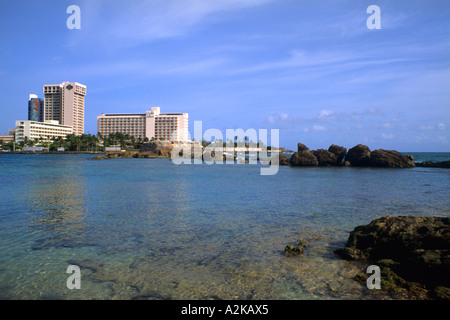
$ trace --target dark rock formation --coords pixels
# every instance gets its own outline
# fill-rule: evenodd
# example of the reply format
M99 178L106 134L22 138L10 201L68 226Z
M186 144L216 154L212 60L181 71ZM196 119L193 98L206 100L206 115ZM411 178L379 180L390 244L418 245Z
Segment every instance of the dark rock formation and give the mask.
M402 216L396 217L386 216L372 221L369 225L358 226L352 231L344 248L336 249L335 253L345 259L370 261L389 269L403 279L425 285L428 289L433 290L439 287L440 292L449 292L444 289L450 287L450 278L448 274L450 270L450 217L428 217Z
M304 144L300 143L298 143L298 148L297 152L293 153L291 157L289 159L289 164L292 166L317 166L318 164L317 158L314 156L313 152L308 149Z
M347 150L346 148L335 145L331 145L328 150L322 149L318 149L312 151L302 143L298 143L298 149L289 159L290 165L295 166L329 166L342 165L342 161L346 154Z
M289 256L296 255L300 255L304 253L304 249L302 246L292 245L294 244L290 244L286 246L284 250L285 254Z
M96 156L90 159L91 160L100 160L109 159L107 157L103 156Z
M138 152L136 151L124 151L126 152L122 152L121 155L122 158L136 158L138 154Z
M317 158L319 167L320 166L327 166L336 165L337 163L337 158L336 154L324 149L318 149L313 151L314 156Z
M318 166L319 163L313 152L312 152L308 150L302 150L304 151L300 151L296 152L290 157L289 162L291 166Z
M279 165L288 165L290 164L289 159L286 155L280 153L279 156Z
M149 158L153 153L154 156L161 157L169 157L171 156L172 148L173 148L171 144L167 142L161 141L151 141L151 142L143 144L139 152L140 153L147 155L148 155Z
M450 168L450 161L434 162L428 161L424 161L426 162L417 162L414 164L418 167L425 167L442 168Z
M298 143L298 148L297 152L308 151L309 151L309 147L308 149L304 144L300 143Z
M104 268L104 264L102 261L94 259L86 258L81 258L79 259L71 259L67 261L70 265L76 265L82 269L89 269L95 272Z
M348 150L348 152L345 157L345 160L349 162L351 166L365 166L369 165L371 154L370 150L367 146L360 144Z
M105 153L105 157L102 158L105 159L124 158L137 158L138 152L136 151L119 151L121 152L115 151L110 151L112 152L107 152ZM103 159L99 156L92 159L96 160L100 160Z
M333 144L329 147L328 151L336 155L336 165L341 165L344 158L347 153L347 149L345 147L339 146Z
M305 244L304 240L300 239L299 239L296 244L289 244L285 247L284 251L285 255L290 256L300 255L304 253Z
M382 167L401 168L405 168L414 167L415 165L414 161L411 158L413 157L403 155L397 151L391 150L378 149L371 152L370 157L369 164L367 165L374 167Z

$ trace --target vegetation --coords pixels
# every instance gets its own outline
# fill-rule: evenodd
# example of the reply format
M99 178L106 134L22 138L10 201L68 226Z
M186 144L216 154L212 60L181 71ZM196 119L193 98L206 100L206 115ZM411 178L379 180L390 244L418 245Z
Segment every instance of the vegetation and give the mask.
M247 147L245 148L254 147L259 147L263 148L267 146L260 140L257 142L252 141L248 136L245 136L241 141L238 136L236 136L232 139L228 138L226 143L222 140L224 139L218 139L214 141L206 141L204 138L202 141L202 146L205 147L212 143L217 146L221 146L225 147L229 146L240 147Z
M47 150L52 151L56 151L60 148L64 148L65 151L78 151L91 152L104 151L104 147L119 147L123 150L139 150L144 142L155 141L154 137L150 140L146 137L142 139L119 132L117 132L106 137L103 137L100 132L97 135L87 134L78 135L70 134L65 137L49 137L47 138L43 137L32 139L25 137L23 141L14 145L13 142L5 143L0 142L0 146L5 150L19 150L25 147L42 147ZM264 147L262 141L255 143L247 137L240 141L237 136L233 139L228 139L225 143L222 139L214 141L214 144L218 144L224 147L231 145L235 147L241 146L250 147L255 146L260 147ZM211 143L203 139L202 144L205 147Z
M25 137L22 142L13 144L13 142L4 143L0 140L0 145L3 150L8 150L12 151L16 150L20 150L24 147L42 147L47 150L52 151L56 151L60 148L64 148L65 151L86 151L91 152L104 151L104 147L117 146L124 150L133 150L140 149L143 143L148 142L148 138L136 138L127 134L118 132L105 137L103 137L99 132L97 135L87 134L78 135L70 134L65 137L43 137L32 139Z

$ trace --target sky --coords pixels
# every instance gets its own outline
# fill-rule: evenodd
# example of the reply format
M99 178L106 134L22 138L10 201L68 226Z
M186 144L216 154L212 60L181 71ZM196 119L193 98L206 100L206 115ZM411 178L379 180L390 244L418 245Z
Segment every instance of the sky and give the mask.
M1 0L0 8L0 134L7 134L15 125L15 120L27 120L28 95L34 93L43 99L43 85L75 81L87 86L85 105L85 132L97 134L97 116L103 113L143 113L156 105L165 113L189 113L189 132L194 133L194 121L202 121L202 129L220 129L225 135L226 129L279 129L280 146L295 150L299 141L311 149L328 148L332 143L349 148L363 143L373 150L380 148L405 152L433 151L450 152L450 1L446 0L369 0L147 0L80 0L24 1ZM72 18L72 12L66 12L70 4L80 7L80 29L69 29L66 22ZM379 7L380 29L369 29L367 23L372 21L373 12L366 12L371 4Z

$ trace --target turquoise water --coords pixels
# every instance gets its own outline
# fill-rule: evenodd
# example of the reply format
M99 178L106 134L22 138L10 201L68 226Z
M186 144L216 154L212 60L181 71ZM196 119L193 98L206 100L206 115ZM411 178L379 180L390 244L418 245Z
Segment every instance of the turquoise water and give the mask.
M403 154L409 154L413 156L415 162L421 162L428 161L437 162L446 161L450 161L450 152L403 152Z
M385 215L422 215L449 216L450 198L450 170L437 168L386 169L368 168L294 168L282 166L275 176L260 176L260 165L174 165L169 159L119 159L91 161L92 155L12 155L0 155L1 204L0 215L0 298L5 299L367 299L392 298L370 290L353 280L354 274L364 271L367 265L342 261L333 254L333 250L344 245L350 231L356 226ZM81 268L81 289L68 290L66 268L73 263ZM286 257L283 248L301 238L309 243L303 256Z

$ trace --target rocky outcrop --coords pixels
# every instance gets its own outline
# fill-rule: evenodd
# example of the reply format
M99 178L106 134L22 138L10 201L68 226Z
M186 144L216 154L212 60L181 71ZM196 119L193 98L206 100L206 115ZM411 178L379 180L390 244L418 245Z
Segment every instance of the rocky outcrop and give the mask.
M104 157L98 156L93 158L93 160L111 159L118 158L137 158L138 152L136 151L122 151L118 152L116 151L112 151L110 152L106 152Z
M309 147L308 149L304 144L300 143L298 143L297 148L298 149L297 152L305 151L309 151Z
M335 145L331 145L328 150L322 149L318 149L312 151L302 143L298 143L298 149L289 159L289 164L292 166L331 166L342 165L342 161L346 153L346 148Z
M374 167L379 167L402 168L409 168L415 166L412 156L407 156L403 155L397 151L391 150L378 149L371 152L369 162L369 166Z
M91 160L100 160L109 159L105 156L96 156L90 159Z
M332 153L336 156L336 163L334 164L338 165L342 164L343 158L344 160L346 153L347 155L347 149L344 147L332 144L329 148L328 151Z
M348 152L345 157L345 160L348 161L351 166L368 166L370 162L371 153L370 149L366 146L361 144L359 144L348 150Z
M318 149L313 151L313 153L317 160L319 166L327 166L336 165L337 163L337 156L333 153L327 150L323 149Z
M345 259L352 260L362 260L381 265L405 280L423 284L432 294L437 295L436 289L441 292L447 292L446 288L450 287L450 278L448 274L450 270L450 218L448 217L386 216L375 220L366 225L356 227L350 234L345 247L335 250L336 254Z
M450 168L450 161L434 162L428 161L424 161L426 162L417 162L414 164L418 167L425 167L442 168Z
M350 166L365 167L375 167L398 168L410 168L415 166L412 156L408 155L404 155L397 151L393 150L389 150L379 149L371 151L368 146L360 144L352 148L351 148L345 156L345 164Z
M309 150L306 150L302 151L296 152L290 157L289 162L291 166L318 166L318 161L314 154L310 151Z
M147 155L147 157L154 155L154 156L161 157L170 157L173 147L169 142L159 141L152 141L148 143L144 143L139 151L140 154Z
M279 156L279 165L288 165L290 164L289 159L286 155L280 153Z
M292 166L316 166L318 165L318 161L316 157L314 155L304 144L300 143L298 143L298 149L289 159L289 164Z

